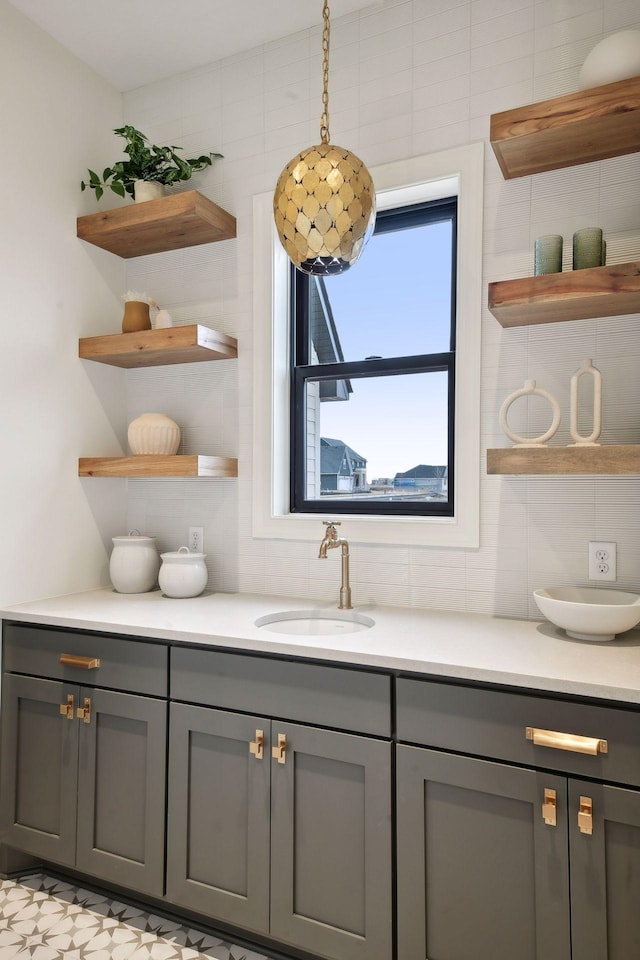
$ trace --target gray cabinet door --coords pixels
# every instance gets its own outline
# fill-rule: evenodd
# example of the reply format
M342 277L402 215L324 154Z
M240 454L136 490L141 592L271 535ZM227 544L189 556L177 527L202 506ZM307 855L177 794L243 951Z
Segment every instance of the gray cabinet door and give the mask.
M3 842L25 852L71 867L75 861L76 837L78 726L74 718L79 688L73 685L28 677L5 675L3 682L0 814ZM60 713L60 705L70 706L70 720Z
M401 745L397 750L398 960L515 960L570 960L569 918L568 837L565 778L476 759ZM557 826L546 825L542 815L545 788L557 792Z
M630 960L640 955L640 792L606 785L569 780L569 804L572 916L572 932L575 960ZM591 803L591 824L588 817L588 804L583 804L582 827L593 832L581 832L578 818L582 798Z
M200 707L171 703L170 727L167 862L167 896L170 901L211 917L263 933L269 930L269 840L270 720ZM250 744L256 740L256 730L264 731L263 752L251 753Z
M86 696L90 701L90 722L77 721L79 733L77 845L76 866L81 870L103 879L154 895L163 894L166 754L166 701L103 690L83 688L81 692L82 706Z
M388 960L392 955L391 886L391 745L387 742L273 721L272 738L275 750L280 736L286 737L283 764L272 758L271 906L271 934L278 939L317 954L341 960Z

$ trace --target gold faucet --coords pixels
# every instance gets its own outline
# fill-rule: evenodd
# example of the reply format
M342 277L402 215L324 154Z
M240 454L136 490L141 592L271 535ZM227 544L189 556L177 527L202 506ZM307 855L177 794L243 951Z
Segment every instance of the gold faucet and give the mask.
M351 598L351 590L349 582L349 545L347 539L339 538L336 528L341 522L329 521L323 521L327 529L319 549L319 558L325 559L327 556L327 549L342 547L342 578L340 592L340 600L338 609L352 609Z

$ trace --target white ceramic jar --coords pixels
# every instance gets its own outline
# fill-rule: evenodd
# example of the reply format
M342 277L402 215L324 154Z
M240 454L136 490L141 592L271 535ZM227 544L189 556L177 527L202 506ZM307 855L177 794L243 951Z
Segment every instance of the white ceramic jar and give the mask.
M181 435L180 427L172 420L163 414L155 413L145 413L130 422L128 429L128 442L133 455L175 455L179 447Z
M206 554L189 551L189 547L183 546L176 551L161 554L162 563L159 575L159 585L165 596L173 598L181 598L196 597L204 591L208 578L208 573L205 561Z
M114 546L111 554L109 568L111 581L116 591L120 593L141 593L151 591L156 585L160 564L160 560L155 544L155 538L140 535L135 529L126 536L117 536L112 538Z

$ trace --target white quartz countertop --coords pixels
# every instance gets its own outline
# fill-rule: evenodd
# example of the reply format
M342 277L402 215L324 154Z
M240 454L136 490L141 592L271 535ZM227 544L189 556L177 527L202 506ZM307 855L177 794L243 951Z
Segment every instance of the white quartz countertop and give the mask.
M207 594L191 599L168 599L160 591L126 596L106 588L87 592L24 603L0 610L3 619L202 645L307 658L329 662L381 668L522 687L640 704L640 629L631 630L612 642L575 641L551 624L481 615L389 606L357 605L355 611L375 619L375 625L367 630L335 636L299 636L265 632L254 625L257 618L280 611L317 609L332 610L332 604L315 604L291 598L243 594Z

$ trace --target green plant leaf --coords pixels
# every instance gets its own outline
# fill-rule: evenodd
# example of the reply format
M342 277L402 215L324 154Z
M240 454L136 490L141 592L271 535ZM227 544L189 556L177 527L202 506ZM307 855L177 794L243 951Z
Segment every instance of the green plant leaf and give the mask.
M121 182L115 181L111 183L111 190L118 195L123 198L125 197L125 190L124 186Z
M103 194L103 190L102 186L98 184L98 185L95 186L95 190L96 200L100 200Z

